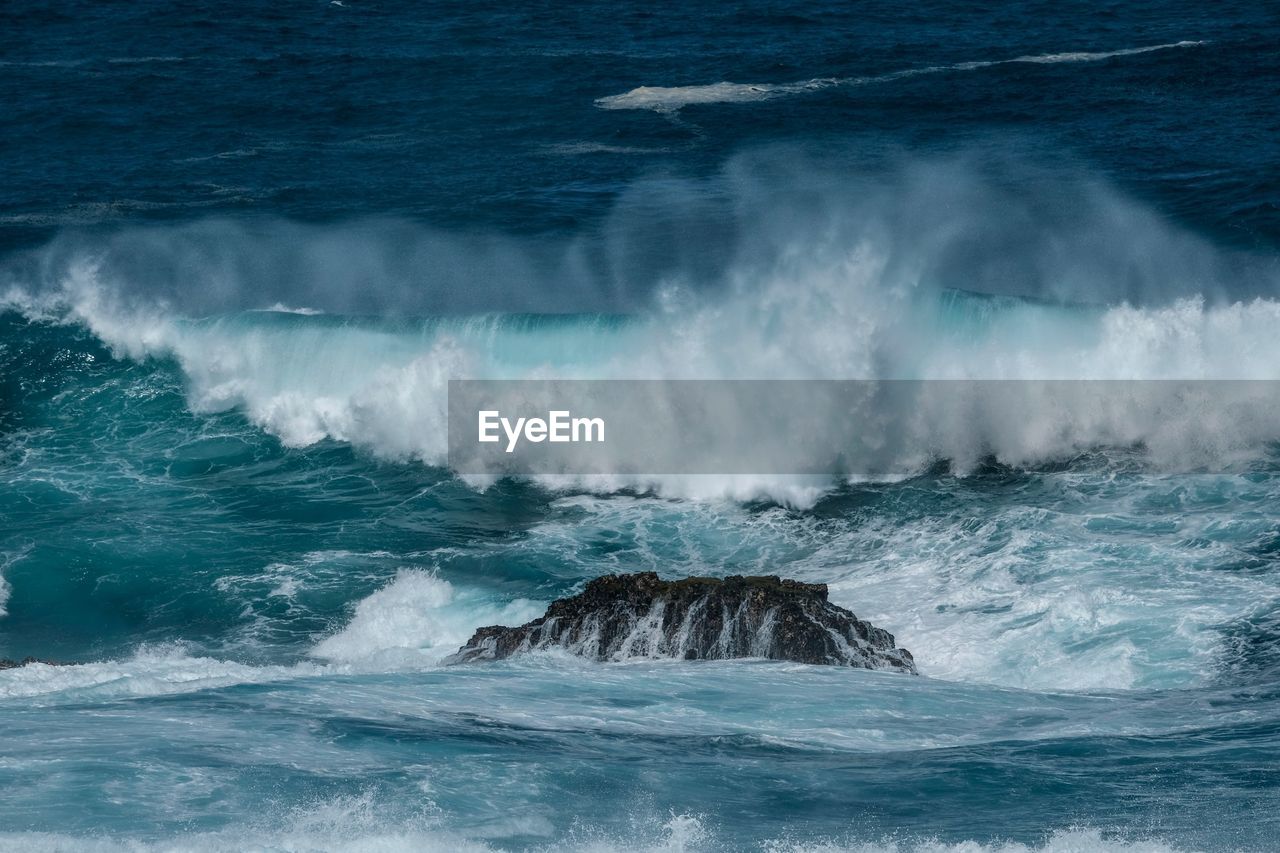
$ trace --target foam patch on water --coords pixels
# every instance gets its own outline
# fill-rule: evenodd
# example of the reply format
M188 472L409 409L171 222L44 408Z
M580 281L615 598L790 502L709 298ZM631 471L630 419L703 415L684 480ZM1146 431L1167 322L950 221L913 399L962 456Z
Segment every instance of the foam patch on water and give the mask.
M31 549L30 546L21 547L14 552L0 553L0 619L8 615L7 606L12 593L12 585L5 577L5 573L16 563L27 555Z
M648 109L657 112L674 112L691 105L727 103L744 103L762 101L789 94L815 91L841 85L846 85L848 81L816 79L787 84L745 84L726 82L711 84L674 87L660 87L640 86L622 94L603 97L595 102L599 108L612 110L635 109Z
M973 841L950 843L935 841L884 841L876 843L841 842L800 843L796 844L777 842L766 845L764 849L770 853L1177 853L1188 848L1176 847L1159 840L1126 841L1109 839L1101 832L1091 829L1054 831L1043 843L1035 844L1009 843L981 843Z
M518 625L540 616L546 606L523 599L500 605L469 591L459 592L448 582L424 570L400 570L393 582L359 602L351 622L338 633L320 642L311 653L316 657L336 662L389 666L404 661L421 663L424 658L433 662L456 651L478 626L496 624Z
M832 599L895 634L899 643L913 652L922 673L941 678L1040 690L1087 690L1174 688L1204 685L1219 677L1230 640L1221 629L1277 595L1275 575L1229 570L1247 557L1250 543L1266 533L1266 521L1242 519L1230 535L1234 502L1211 514L1207 508L1222 495L1210 477L1180 481L1148 481L1109 504L1102 500L1085 513L1070 505L1070 497L1046 506L1010 506L900 523L877 518L825 539L788 570L806 579L830 581ZM1151 512L1150 506L1165 496L1191 493L1198 489L1205 493L1204 506L1188 500L1162 517ZM1271 490L1235 481L1244 503L1264 498ZM1079 484L1085 494L1096 495L1097 481ZM1065 477L1041 482L1048 488L1060 488Z
M248 683L262 683L320 674L324 669L311 663L294 666L258 666L189 655L178 649L144 649L130 659L69 665L29 664L21 667L0 671L0 700L55 697L59 700L103 700L176 694Z
M249 826L216 832L190 833L161 840L64 835L52 833L0 833L0 851L22 851L32 853L75 850L90 853L209 853L232 850L256 851L260 853L403 853L456 851L460 853L489 853L493 848L486 843L472 841L456 833L437 828L428 816L396 823L385 818L371 794L335 798L310 807L288 810L273 828L262 817L246 816L244 823Z
M161 840L74 836L51 833L0 833L0 850L33 853L73 850L88 853L156 853L250 850L264 853L488 853L509 848L450 829L429 801L417 807L418 814L400 821L388 817L389 807L369 793L337 797L315 805L286 811L282 825L270 826L265 819L248 818L249 828L187 834ZM685 815L674 815L654 821L633 820L635 832L624 839L577 827L565 839L523 846L530 851L576 851L580 853L632 853L682 853L719 848L697 818ZM519 836L547 837L554 834L548 822L536 819L513 819L503 828ZM403 803L394 810L404 811Z
M724 103L749 103L828 89L885 83L906 78L947 72L970 71L1017 63L1048 64L1094 62L1170 49L1200 46L1206 42L1185 40L1179 42L1110 51L1092 52L1077 51L1027 55L1001 60L980 60L910 69L879 75L849 78L818 78L790 83L765 83L745 84L728 82L700 85L665 87L641 86L621 94L596 99L596 106L611 110L646 109L661 113L674 113L688 106Z
M354 827L335 821L333 815L317 815L309 820L299 819L291 831L257 833L238 831L186 835L159 841L121 840L42 833L0 833L0 851L47 853L75 850L85 853L157 853L222 851L234 849L279 853L487 853L504 848L442 829L361 829L359 820ZM1156 840L1112 840L1097 830L1059 830L1039 844L884 840L877 842L842 841L804 842L768 840L754 847L766 853L1179 853L1187 849ZM658 831L623 839L586 831L550 844L525 847L535 853L717 853L735 849L716 838L697 817L681 815L670 818Z

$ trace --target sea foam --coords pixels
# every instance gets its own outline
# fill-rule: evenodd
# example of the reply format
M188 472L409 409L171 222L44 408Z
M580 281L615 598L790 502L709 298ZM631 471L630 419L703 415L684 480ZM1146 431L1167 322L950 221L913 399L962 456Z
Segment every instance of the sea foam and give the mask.
M521 599L500 605L469 590L459 591L450 583L422 570L401 570L393 582L359 602L352 619L341 631L321 641L312 652L315 657L337 662L361 662L367 665L393 665L399 661L422 663L424 659L433 662L456 651L479 624L521 624L541 614L540 604Z
M230 831L215 833L194 833L157 841L82 837L49 833L0 833L0 849L33 853L48 853L73 849L87 853L154 853L180 850L195 853L233 849L261 850L265 853L301 853L320 850L335 853L489 853L503 848L447 830L415 827L376 829L361 828L362 821L348 825L319 817L311 822L301 821L295 829L274 832ZM1095 829L1053 831L1042 844L886 840L866 842L852 840L804 842L777 839L768 841L760 848L768 853L1177 853L1185 849L1159 840L1115 841ZM643 837L618 838L583 830L577 834L586 837L530 846L530 851L566 851L570 853L707 853L729 849L696 817L676 814Z
M1015 63L1047 64L1093 62L1171 49L1201 46L1203 41L1184 40L1178 42L1109 51L1084 52L1080 51L1026 55L1000 60L979 60L901 70L878 75L846 78L819 78L789 83L758 83L748 84L725 82L711 84L668 87L641 86L620 94L598 98L595 103L600 108L613 110L646 109L661 113L673 113L692 105L724 103L749 103L834 88L845 88L886 83L912 77L958 71L972 71Z
M7 304L30 315L83 324L122 357L172 359L186 375L190 407L199 413L235 409L292 447L334 438L391 459L446 464L449 378L786 379L1280 379L1280 301L1222 295L1245 282L1262 292L1274 288L1274 274L1249 266L1106 189L1091 185L1049 206L1041 196L1004 190L966 163L915 165L896 178L864 185L857 191L779 163L771 153L733 161L720 187L736 195L737 234L712 282L688 270L656 280L639 310L622 317L544 318L507 314L388 319L253 312L255 298L328 312L330 305L270 292L269 280L222 278L226 265L182 267L207 288L136 279L135 243L105 254L57 244L30 280L31 263L10 269ZM1105 445L1144 446L1153 464L1170 471L1229 466L1263 451L1275 437L1273 404L1248 398L1170 418L1158 393L1147 403L1113 406L1075 399L1047 400L1041 418L1013 419L996 398L979 398L976 411L864 411L867 420L885 423L900 448L871 466L887 479L907 476L938 459L950 459L962 473L989 455L1013 465L1041 464ZM829 477L623 476L607 456L596 470L543 479L548 486L608 491L639 487L677 496L771 498L804 506L830 485ZM1019 288L1038 299L967 294L954 286ZM182 303L235 306L233 313L192 315ZM323 231L315 233L317 258L330 256ZM518 291L525 280L517 276L498 284ZM197 256L184 249L177 261L192 264ZM383 265L375 262L360 275L375 276ZM381 235L362 250L382 251ZM852 470L870 470L856 458Z
M22 699L39 704L47 699L71 701L114 699L168 695L249 683L260 683L319 674L322 670L318 665L304 664L297 666L258 666L189 655L180 649L160 648L143 648L132 658L70 665L55 665L36 663L0 671L0 700Z

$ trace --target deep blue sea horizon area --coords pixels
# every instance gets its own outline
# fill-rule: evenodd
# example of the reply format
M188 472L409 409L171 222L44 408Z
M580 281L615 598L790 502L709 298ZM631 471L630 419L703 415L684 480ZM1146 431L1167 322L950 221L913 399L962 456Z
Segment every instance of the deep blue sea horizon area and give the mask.
M1280 850L1280 408L1243 390L1280 379L1280 6L1238 2L764 2L706 3L305 0L249 5L42 1L0 3L0 660L38 662L0 669L0 851L858 851L862 853L1215 853ZM1171 407L1158 393L1111 404L1048 395L1029 415L982 395L964 407L925 409L878 400L849 410L868 430L849 446L797 441L787 452L843 460L827 475L634 473L638 468L485 478L450 468L447 399L451 379L968 380L1190 380L1229 389ZM771 575L827 585L829 601L886 630L913 655L919 674L761 659L676 660L641 638L604 662L560 648L456 667L446 661L480 626L524 624L604 574ZM750 416L781 424L796 413L762 403Z

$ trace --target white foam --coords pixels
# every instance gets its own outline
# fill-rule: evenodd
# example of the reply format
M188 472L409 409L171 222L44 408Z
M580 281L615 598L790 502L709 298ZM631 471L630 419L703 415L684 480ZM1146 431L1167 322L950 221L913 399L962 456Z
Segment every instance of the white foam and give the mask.
M25 557L31 551L31 546L27 545L12 552L0 552L0 619L8 615L7 606L12 593L12 585L3 575L16 563Z
M71 849L88 853L198 853L235 849L277 853L432 853L488 853L499 848L448 830L425 827L378 828L374 819L349 817L351 806L338 802L319 810L311 820L296 818L293 828L274 831L231 830L215 833L195 833L158 841L85 837L50 833L0 833L0 850L24 853L58 853ZM1177 853L1188 849L1157 840L1128 841L1110 838L1094 829L1056 830L1041 844L885 840L870 842L851 840L807 842L767 839L760 848L768 853ZM536 853L695 853L725 849L697 816L675 815L647 837L616 838L602 832L577 832L586 838L570 838L527 848Z
M0 850L33 853L73 850L88 853L204 853L208 851L249 850L265 853L404 853L484 853L505 848L448 828L446 820L429 800L415 808L419 815L398 820L388 817L389 806L368 792L354 796L342 796L288 811L281 815L249 815L238 827L215 832L189 833L161 840L108 837L104 835L86 837L52 833L0 833ZM631 853L689 853L705 849L714 840L697 817L672 814L656 820L633 819L634 831L623 838L577 827L565 838L528 848L532 851L575 851L579 853ZM549 837L554 834L548 821L537 817L513 818L503 828L515 834ZM406 804L397 803L394 812L404 813Z
M189 406L200 413L236 409L292 447L329 439L345 441L385 458L447 462L447 385L449 378L834 379L883 378L984 379L1280 379L1280 300L1226 301L1185 295L1188 287L1218 287L1225 261L1214 248L1103 188L1087 187L1071 202L1080 219L1042 224L1038 205L983 184L964 164L925 164L898 183L847 193L821 175L798 175L799 185L822 187L819 205L807 196L801 210L780 203L756 175L780 165L764 157L731 163L725 181L749 216L715 287L707 289L673 272L646 311L623 323L519 324L492 317L410 324L243 315L191 321L161 299L138 297L133 280L106 273L93 254L74 254L44 291L11 284L6 302L33 317L57 317L84 324L124 358L173 358L187 375ZM1275 439L1276 413L1246 391L1238 406L1168 419L1158 395L1117 406L1084 398L1050 400L1038 418L1013 419L998 393L975 401L976 409L869 411L866 421L888 430L882 443L844 449L859 469L885 479L908 476L935 457L950 458L963 471L989 452L1012 464L1036 464L1103 444L1146 445L1153 464L1172 470L1234 465ZM957 321L939 290L939 276L989 275L982 263L970 271L958 261L983 239L995 239L1003 281L1007 264L1030 272L1029 288L1096 291L1109 296L1132 283L1180 295L1137 306L1073 309L1031 302L984 303ZM602 455L580 476L542 478L545 485L607 492L636 487L689 498L770 498L806 506L832 484L827 477L689 476L616 476L619 460ZM255 299L251 281L230 291L228 299ZM221 267L191 270L217 287ZM653 416L647 402L635 418Z
M1277 589L1270 579L1207 572L1195 545L1180 544L1219 519L1188 523L1173 542L1155 538L1145 548L1124 552L1124 538L1092 533L1081 518L1022 507L994 512L987 518L927 518L899 525L876 520L827 539L810 555L789 565L787 573L806 579L829 581L832 600L894 634L899 644L911 650L922 673L935 678L1037 690L1085 691L1190 687L1211 681L1220 670L1223 639L1220 627L1250 612L1256 601L1274 599Z
M483 600L471 591L458 592L451 584L424 570L401 570L394 581L360 602L351 621L339 632L318 643L312 653L315 657L342 663L360 662L369 666L386 666L405 661L421 664L424 660L435 662L459 649L477 626L493 624L522 624L541 614L545 606L522 599L502 605Z
M547 146L544 150L551 154L564 155L610 154L631 155L668 153L673 149L666 147L650 147L622 145L585 141L569 143L559 143Z
M104 699L168 695L248 683L260 683L314 675L324 671L313 663L294 666L256 666L189 655L177 649L144 649L130 659L70 665L52 665L37 663L0 671L0 700L43 697Z
M1147 690L1204 687L1217 681L1238 650L1224 626L1248 624L1260 605L1280 597L1280 578L1265 573L1220 571L1248 554L1249 544L1266 535L1267 520L1238 513L1238 506L1263 506L1278 499L1276 485L1226 474L1117 481L1114 471L1042 473L1019 498L951 502L946 481L924 487L933 494L881 488L871 506L841 519L743 507L726 501L689 503L653 498L575 496L558 502L575 510L531 528L518 545L523 560L565 567L565 573L588 577L609 572L649 570L693 575L774 574L829 585L831 600L895 635L897 644L912 651L922 676L945 681L1041 691ZM613 546L607 555L581 546L606 532ZM919 497L920 514L903 509ZM951 485L962 495L969 488L961 481Z
M337 633L319 642L312 653L319 661L259 666L188 654L182 647L145 647L126 659L64 665L36 663L0 671L0 701L16 699L58 702L156 696L320 676L431 668L457 650L479 624L520 624L541 614L545 606L521 599L503 605L483 600L475 591L456 592L451 585L424 571L405 570L390 584L359 603L350 624Z
M318 316L326 313L318 309L303 307L290 307L278 302L268 308L258 309L253 309L263 313L278 313L291 314L305 316Z
M230 850L255 851L259 853L377 853L488 853L494 849L484 842L473 841L457 833L437 827L429 817L396 822L387 819L373 796L367 794L338 797L308 807L291 810L278 818L270 815L246 815L239 826L221 831L188 833L160 840L113 837L103 834L88 837L54 833L0 833L0 851L22 851L26 853L52 853L71 850L93 853L217 853Z
M477 626L488 624L521 624L542 613L546 605L521 599L502 604L484 598L475 590L456 591L449 583L421 570L402 570L393 582L358 603L353 617L343 629L319 642L311 654L319 660L287 665L254 665L188 654L182 647L145 647L126 659L64 665L36 663L0 671L0 700L15 699L53 701L142 697L195 692L202 690L320 676L434 668L446 656L457 651ZM273 594L291 594L286 581Z
M833 88L885 83L916 76L958 71L971 71L1015 63L1049 64L1091 62L1176 48L1199 46L1206 42L1185 40L1180 42L1101 52L1063 52L1022 56L1001 60L980 60L903 70L879 75L848 78L818 78L790 83L764 83L744 84L724 81L712 84L669 87L640 86L621 94L602 97L595 101L597 107L614 110L647 109L662 113L674 113L687 106L720 103L748 103Z
M690 105L722 103L737 103L761 101L788 94L794 94L839 85L844 81L832 80L825 81L813 80L787 84L745 84L722 82L713 84L669 87L640 86L622 94L598 98L595 103L599 108L616 110L629 109L648 109L660 112L673 112Z
M1276 378L1280 341L1271 332L1280 322L1280 302L1262 299L1211 306L1201 299L1179 300L1163 308L1116 307L1091 317L1074 317L1054 309L1026 306L995 314L980 335L940 335L932 307L885 292L886 260L864 246L845 259L814 257L793 269L742 283L729 297L680 316L654 315L613 338L587 338L601 360L594 366L507 362L503 351L539 348L539 337L574 335L574 329L539 332L457 329L405 334L389 329L324 326L255 327L228 323L188 325L150 309L117 311L92 282L92 270L81 270L69 280L76 295L72 313L124 356L169 355L176 357L188 377L191 408L204 413L236 408L290 446L305 446L327 438L350 442L384 456L443 464L447 454L446 382L452 377L741 378L875 378L887 372L939 379L1125 379ZM1246 386L1236 409L1192 413L1182 420L1166 418L1159 387L1152 385L1153 398L1116 405L1082 391L1078 399L1047 400L1042 418L1014 421L1000 415L1006 405L1025 412L1025 399L1006 400L999 388L974 403L986 411L978 418L971 409L896 413L884 421L894 434L861 468L903 477L938 455L955 460L962 470L990 451L1011 464L1032 463L1070 455L1099 443L1146 446L1170 468L1227 463L1274 440L1272 401L1252 398ZM582 476L544 478L551 487L580 486L603 492L638 485L688 497L781 497L799 504L812 501L830 482L824 477L680 476L654 478L614 476L615 460L604 458Z
M219 833L197 833L156 841L102 837L88 837L51 833L0 833L0 850L16 853L187 853L226 853L233 850L248 851L252 853L456 853L490 853L496 849L482 842L471 842L453 833L417 830L389 831L383 832L337 832L333 833L301 832L289 834L231 832Z
M426 571L405 569L389 584L358 603L352 619L343 629L317 643L312 653L317 662L306 661L291 665L255 665L192 655L180 646L143 647L130 658L68 665L32 664L0 671L0 700L17 699L52 701L146 697L319 676L433 668L443 658L457 650L479 624L521 624L542 613L546 605L521 599L501 604L485 598L476 590L457 591L447 582ZM294 589L286 577L271 595L291 595Z
M186 61L186 57L167 55L160 56L123 57L109 58L107 61L112 64L140 64L163 63L174 63Z
M1101 52L1068 52L1021 56L1004 62L1044 63L1077 62L1088 62L1141 54L1168 49L1201 46L1208 42L1197 40L1184 40L1179 42Z
M1008 843L1004 842L982 843L971 841L952 843L936 841L897 841L889 840L873 843L842 841L831 841L815 843L775 843L764 847L770 853L1175 853L1186 848L1175 847L1161 840L1145 840L1129 841L1109 838L1095 829L1073 829L1055 831L1041 844Z

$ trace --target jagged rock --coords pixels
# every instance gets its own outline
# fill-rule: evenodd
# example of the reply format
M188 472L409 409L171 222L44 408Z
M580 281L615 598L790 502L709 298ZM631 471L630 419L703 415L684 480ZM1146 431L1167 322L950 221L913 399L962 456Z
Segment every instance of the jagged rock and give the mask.
M4 670L26 666L27 664L39 663L51 665L62 665L56 662L44 660L32 657L28 657L20 661L16 661L9 659L0 659L0 670Z
M478 629L468 643L446 662L461 663L502 659L521 652L557 648L602 662L636 658L723 659L751 657L916 673L911 653L895 646L894 636L828 601L828 587L770 576L713 578L695 577L672 581L661 580L655 572L608 576L591 580L580 594L554 601L542 617L519 627L490 626Z

